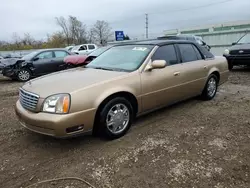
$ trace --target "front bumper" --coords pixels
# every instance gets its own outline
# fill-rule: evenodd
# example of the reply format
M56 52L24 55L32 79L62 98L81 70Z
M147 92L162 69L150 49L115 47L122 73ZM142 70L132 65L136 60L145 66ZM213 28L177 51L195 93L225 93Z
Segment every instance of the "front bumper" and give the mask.
M16 77L17 73L17 70L16 70L12 68L8 68L4 67L6 68L2 68L2 72L3 76L10 77Z
M227 58L225 59L229 60L227 61L233 65L250 65L250 54L248 55L225 55L226 54L222 55Z
M60 138L69 137L80 135L86 133L91 132L93 128L96 109L91 109L74 113L67 114L63 115L54 114L39 112L41 113L34 113L27 110L23 108L19 101L17 101L15 108L15 112L21 124L26 128L32 131L42 134L46 135ZM68 128L74 127L77 126L83 126L83 129L82 129L78 131L68 133L66 130Z

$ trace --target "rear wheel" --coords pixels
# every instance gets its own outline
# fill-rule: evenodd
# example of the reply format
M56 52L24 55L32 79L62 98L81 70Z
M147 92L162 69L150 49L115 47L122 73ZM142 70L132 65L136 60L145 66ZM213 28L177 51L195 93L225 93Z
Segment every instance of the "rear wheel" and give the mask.
M110 139L115 139L121 137L126 134L129 129L130 129L134 115L133 114L133 109L131 103L126 99L122 97L116 97L105 104L105 105L100 112L98 124L100 133L104 135L106 137Z
M205 100L210 100L214 98L216 94L218 86L218 77L216 75L212 74L211 74L208 79L205 87L202 94L202 98Z
M27 81L31 78L31 74L30 70L26 69L22 69L19 71L18 72L17 76L18 80L23 82Z

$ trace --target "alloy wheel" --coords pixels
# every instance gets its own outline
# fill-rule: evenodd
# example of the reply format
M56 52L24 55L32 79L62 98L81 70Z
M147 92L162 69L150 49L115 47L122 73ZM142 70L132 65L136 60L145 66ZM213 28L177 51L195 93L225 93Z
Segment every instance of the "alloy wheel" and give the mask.
M29 80L30 76L30 72L27 70L21 70L20 72L19 70L18 77L21 81L25 81Z
M127 127L129 123L130 119L130 115L128 107L125 105L120 103L113 106L109 111L106 118L106 125L109 131L114 134L118 134L124 131Z
M208 82L207 90L208 94L209 97L213 97L215 95L217 88L217 83L215 78L213 77L211 77Z

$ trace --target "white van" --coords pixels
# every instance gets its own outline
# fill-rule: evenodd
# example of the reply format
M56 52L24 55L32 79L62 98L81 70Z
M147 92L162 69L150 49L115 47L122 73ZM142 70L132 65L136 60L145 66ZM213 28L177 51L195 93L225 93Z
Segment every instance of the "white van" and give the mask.
M83 55L87 55L98 48L98 46L94 44L82 44L80 45L75 46L71 49L71 53L72 52L76 54Z

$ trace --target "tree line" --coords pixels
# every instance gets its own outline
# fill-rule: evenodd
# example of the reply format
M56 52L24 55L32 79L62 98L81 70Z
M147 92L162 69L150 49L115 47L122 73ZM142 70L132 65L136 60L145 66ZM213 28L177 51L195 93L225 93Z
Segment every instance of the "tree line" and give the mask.
M87 43L94 43L100 45L106 45L109 39L113 34L112 29L107 21L101 20L97 20L93 26L89 28L82 22L75 17L70 15L66 18L62 16L60 17L56 17L55 20L56 24L60 27L60 30L56 32L51 34L47 34L47 37L45 41L41 40L35 40L29 33L25 33L21 38L17 33L13 33L12 38L12 42L0 41L0 50L27 50L31 49L54 48L62 48L66 46ZM125 40L129 40L129 36L125 36Z

